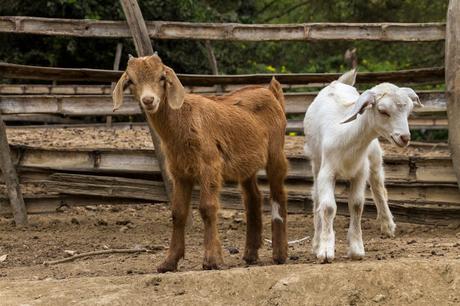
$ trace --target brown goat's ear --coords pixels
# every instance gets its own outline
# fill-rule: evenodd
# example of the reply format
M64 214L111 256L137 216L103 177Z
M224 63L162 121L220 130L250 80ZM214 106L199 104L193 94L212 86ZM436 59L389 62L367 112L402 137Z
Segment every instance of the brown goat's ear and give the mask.
M362 114L369 105L372 105L376 103L376 93L370 90L367 90L361 94L354 106L352 110L348 115L341 123L342 124L347 123L356 119L358 114Z
M124 72L118 81L116 85L112 94L113 104L113 111L115 111L120 108L123 103L123 93L129 80L129 75L125 72Z
M166 88L167 100L169 104L172 109L179 109L182 105L184 101L185 95L185 90L174 71L170 67L165 66L166 82Z

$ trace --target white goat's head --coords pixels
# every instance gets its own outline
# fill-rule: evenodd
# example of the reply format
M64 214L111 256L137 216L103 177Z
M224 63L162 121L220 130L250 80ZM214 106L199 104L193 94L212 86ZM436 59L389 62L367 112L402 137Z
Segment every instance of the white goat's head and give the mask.
M422 107L418 96L412 89L408 88L398 87L389 83L382 83L366 91L361 94L352 111L342 123L346 123L355 120L358 114L362 114L365 111L369 112L370 119L376 132L382 137L401 147L408 146L410 139L410 133L408 121L408 117L414 107Z
M136 100L138 100L143 108L148 113L153 113L157 112L161 103L167 102L172 109L178 109L182 106L184 99L185 91L174 71L170 68L163 64L159 56L155 53L154 55L145 57L135 58L130 55L126 70L122 75L115 87L113 93L113 110L120 108L123 102L123 92L129 86Z

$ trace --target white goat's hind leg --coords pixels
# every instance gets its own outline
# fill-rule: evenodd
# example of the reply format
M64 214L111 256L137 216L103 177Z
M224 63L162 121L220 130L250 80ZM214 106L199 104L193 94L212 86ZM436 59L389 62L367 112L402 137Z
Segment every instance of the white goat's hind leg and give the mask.
M384 185L384 172L382 164L382 158L381 154L378 155L374 154L369 156L370 164L370 176L369 181L375 205L376 205L378 215L376 219L380 222L381 232L385 235L389 237L394 237L395 235L396 224L394 223L392 214L388 206L387 195L387 191Z
M368 169L367 164L366 167L354 178L350 182L348 205L349 209L350 217L350 221L348 233L348 239L349 247L348 254L349 258L354 260L358 260L363 258L365 254L363 242L362 237L361 222L361 218L363 210L365 198L365 192Z
M316 256L320 263L332 262L334 258L335 246L335 234L333 228L333 223L336 212L336 204L334 196L335 182L335 178L333 172L332 172L328 166L322 167L318 175L317 186L319 205L317 213L319 218L321 218L321 229L319 246L317 249Z
M322 228L321 223L321 218L319 214L319 201L317 187L316 179L315 177L312 193L313 207L313 211L314 231L314 235L312 241L312 253L315 254L317 253L320 241L321 232Z

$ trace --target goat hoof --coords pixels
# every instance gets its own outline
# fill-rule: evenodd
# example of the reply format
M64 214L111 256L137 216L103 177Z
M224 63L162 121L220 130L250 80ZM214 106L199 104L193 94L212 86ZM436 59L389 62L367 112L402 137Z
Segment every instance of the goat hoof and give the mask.
M273 260L273 262L276 264L284 264L286 262L287 258L287 256L275 257L274 255Z
M173 263L167 262L165 261L157 267L157 272L160 273L172 272L177 270L177 263Z
M363 259L365 255L364 251L360 252L355 251L353 252L349 251L348 253L348 257L353 260L358 261L356 260L361 260Z
M219 270L221 266L223 263L223 259L220 257L211 256L209 257L205 257L204 261L203 262L203 269L206 270Z
M259 259L257 253L255 254L248 254L244 255L243 259L246 263L246 264L250 265L255 264L257 263Z
M396 225L393 221L389 221L385 222L382 222L381 225L380 229L382 234L387 237L389 238L393 238L395 237L395 233Z
M329 253L325 251L319 251L316 256L318 261L320 264L331 263L334 259L334 253Z
M216 263L214 263L204 262L202 268L203 266L203 270L220 270L220 265Z

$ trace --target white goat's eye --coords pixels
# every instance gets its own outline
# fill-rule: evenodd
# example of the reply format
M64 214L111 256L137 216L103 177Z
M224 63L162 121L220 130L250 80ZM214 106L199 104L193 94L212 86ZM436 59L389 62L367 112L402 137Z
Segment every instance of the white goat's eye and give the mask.
M378 109L379 113L388 117L391 117L389 113L387 111L380 109Z

